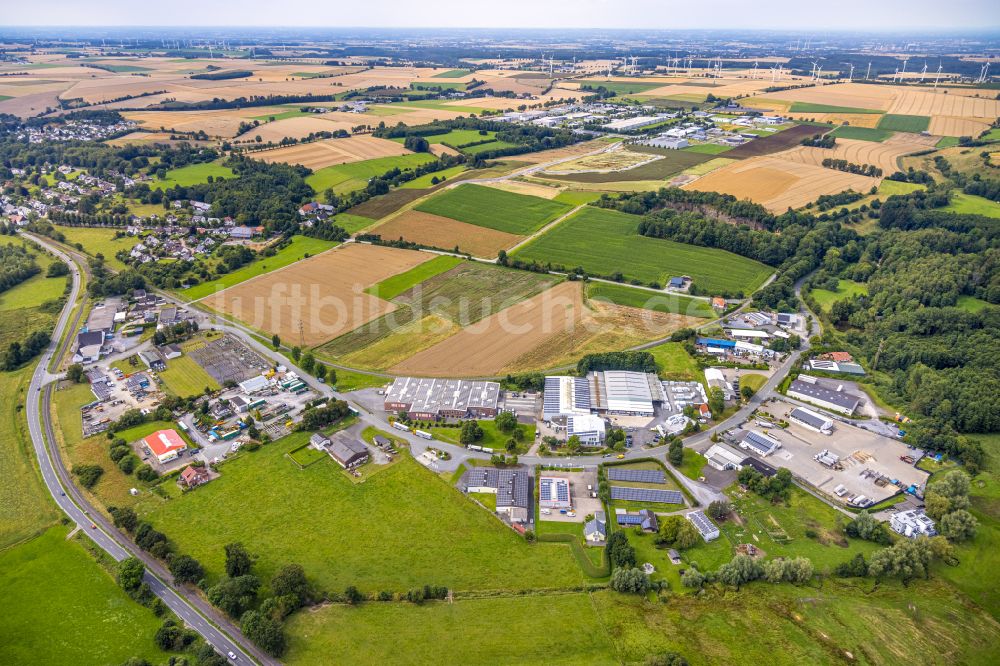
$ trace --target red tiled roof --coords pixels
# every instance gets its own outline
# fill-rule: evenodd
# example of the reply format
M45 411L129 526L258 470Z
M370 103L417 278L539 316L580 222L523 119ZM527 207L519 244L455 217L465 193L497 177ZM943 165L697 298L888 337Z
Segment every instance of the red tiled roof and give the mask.
M154 455L159 456L163 455L172 451L178 451L186 448L186 444L175 430L160 430L144 438L144 441Z

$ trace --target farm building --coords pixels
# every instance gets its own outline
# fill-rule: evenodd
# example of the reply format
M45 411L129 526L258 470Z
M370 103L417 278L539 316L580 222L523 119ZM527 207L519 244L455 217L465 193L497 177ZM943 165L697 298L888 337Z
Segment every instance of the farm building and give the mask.
M914 509L906 511L898 512L890 517L890 525L895 532L909 538L915 538L919 536L926 536L931 537L937 534L933 520L925 514L923 509Z
M616 511L616 521L619 526L627 527L630 526L638 526L644 531L654 533L659 530L658 520L655 513L651 510L647 509L643 509L634 514L620 509Z
M584 524L584 537L587 542L594 543L600 543L605 541L607 533L606 517L604 511L598 511L594 513L594 518Z
M545 378L543 404L543 418L548 421L561 417L568 417L574 415L586 415L591 413L591 397L590 384L587 379L567 376L550 376Z
M721 471L732 470L739 470L742 466L742 462L746 456L738 452L725 444L713 444L704 454L709 465Z
M543 476L539 478L539 505L541 508L558 509L572 509L572 504L569 482L566 478L559 477Z
M603 418L597 415L589 414L570 416L566 418L566 431L567 437L575 436L579 438L580 442L585 445L598 445L604 440L605 434L605 422Z
M370 456L368 449L365 445L345 432L337 432L327 446L327 450L331 457L345 469L350 469L367 462Z
M143 439L144 446L155 456L160 463L165 463L175 459L179 456L181 451L185 450L188 446L176 431L172 430L160 430L149 435Z
M324 449L330 444L330 440L326 436L321 433L314 433L310 438L310 445L318 449Z
M387 412L406 412L411 419L426 420L441 418L491 418L497 416L500 391L500 387L498 382L401 377L395 380L385 396L384 407Z
M477 467L468 470L464 473L460 482L460 487L464 492L496 494L496 512L505 514L511 522L523 523L528 521L529 498L531 493L530 478L524 469L499 469L491 467Z
M823 408L850 416L855 412L861 401L859 397L843 392L838 386L838 390L832 390L819 385L815 378L809 377L803 375L791 383L787 392L787 396L811 403Z
M766 457L782 446L779 442L770 436L749 429L745 434L740 443L740 447L749 450L762 457Z
M805 408L797 407L789 413L788 418L790 422L796 423L808 429L828 435L832 433L834 425L832 420L828 419L813 411Z
M688 519L697 529L706 542L712 541L720 536L719 528L701 511L691 511L686 516Z

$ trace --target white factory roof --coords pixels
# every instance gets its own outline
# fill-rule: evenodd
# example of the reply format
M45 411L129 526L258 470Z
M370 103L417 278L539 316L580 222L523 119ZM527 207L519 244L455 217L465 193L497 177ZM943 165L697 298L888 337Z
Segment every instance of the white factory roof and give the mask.
M771 336L767 331L748 329L742 329L734 328L732 329L727 329L728 334L734 337L761 338L767 338Z
M627 371L604 371L603 375L607 409L612 412L629 413L653 413L653 398L648 378L646 373Z
M573 415L567 417L567 435L569 436L593 433L603 434L605 431L605 421L600 415L588 414Z
M266 377L259 375L239 383L239 386L242 391L249 394L262 390L269 385L269 381Z

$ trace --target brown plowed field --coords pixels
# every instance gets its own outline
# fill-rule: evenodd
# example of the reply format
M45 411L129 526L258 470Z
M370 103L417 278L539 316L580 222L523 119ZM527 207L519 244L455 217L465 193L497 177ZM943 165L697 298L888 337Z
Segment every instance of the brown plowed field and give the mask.
M303 261L247 281L206 298L202 302L206 306L239 319L255 329L268 333L276 333L288 342L310 346L329 340L396 309L397 305L363 292L365 288L433 258L433 254L364 244L350 243Z
M527 353L544 344L548 340L577 326L585 314L581 282L564 282L544 292L464 328L456 334L416 354L391 368L391 373L430 376L493 376Z
M371 230L370 233L380 234L384 240L396 240L400 238L424 245L450 250L457 246L461 250L483 258L495 258L499 251L507 249L518 243L524 237L513 234L486 228L431 214L410 210Z
M899 169L899 157L926 149L927 145L912 143L882 143L838 138L834 149L828 149L800 146L775 155L774 157L822 167L822 161L827 158L843 159L856 164L872 164L882 169L885 177Z
M824 128L805 125L798 125L772 135L759 138L744 144L724 153L724 158L735 159L742 159L772 154L800 145L803 138L824 132Z
M392 190L387 194L375 197L348 210L347 213L363 216L374 220L378 220L399 210L408 204L430 193L434 188L419 189L415 188L411 189L401 187Z
M834 194L849 189L862 193L879 184L879 179L847 173L835 170L787 160L777 156L752 158L723 167L684 186L684 189L719 192L733 195L739 199L748 199L764 206L775 213L782 213L788 208L798 208L825 194Z
M384 157L404 155L411 153L399 143L366 135L344 138L321 140L253 154L252 158L271 163L280 163L297 164L316 170L335 165Z

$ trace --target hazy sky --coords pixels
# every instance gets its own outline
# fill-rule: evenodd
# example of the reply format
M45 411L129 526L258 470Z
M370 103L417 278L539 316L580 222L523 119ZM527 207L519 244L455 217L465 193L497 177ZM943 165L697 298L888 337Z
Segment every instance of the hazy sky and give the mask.
M211 26L410 27L503 27L687 29L691 28L814 29L869 31L882 30L984 28L1000 26L1000 2L994 0L839 0L830 3L805 0L702 0L431 0L363 0L354 3L341 0L171 0L151 4L135 0L46 0L38 4L25 0L0 0L0 27L18 25L108 26L127 25Z

